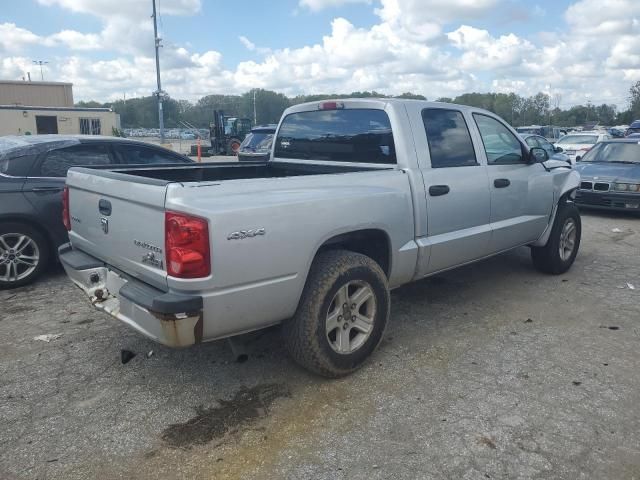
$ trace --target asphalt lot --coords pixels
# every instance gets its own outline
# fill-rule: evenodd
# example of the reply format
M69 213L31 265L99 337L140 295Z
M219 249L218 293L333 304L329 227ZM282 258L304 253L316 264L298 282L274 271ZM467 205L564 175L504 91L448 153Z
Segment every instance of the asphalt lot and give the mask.
M94 310L58 268L34 286L0 293L0 478L77 479L145 478L260 479L481 479L494 478L578 479L640 479L640 217L590 213L583 215L583 246L571 272L555 278L534 272L526 248L407 286L393 292L391 325L378 353L362 370L343 380L329 381L314 377L292 364L281 347L277 328L254 336L248 341L249 361L235 364L225 341L173 351L157 345ZM122 348L138 354L125 365L120 361ZM44 333L63 335L48 343L33 338Z

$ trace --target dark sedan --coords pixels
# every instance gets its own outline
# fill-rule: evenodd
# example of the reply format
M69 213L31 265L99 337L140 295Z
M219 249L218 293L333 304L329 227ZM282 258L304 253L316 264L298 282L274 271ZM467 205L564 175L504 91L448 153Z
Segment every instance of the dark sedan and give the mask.
M624 211L640 213L640 139L625 138L600 142L593 147L578 163L575 168L581 175L581 184L576 196L576 203L581 206Z
M116 137L45 135L31 136L12 136L0 137L0 289L15 287L30 283L40 275L55 256L58 246L67 241L67 233L62 223L62 208L61 193L64 186L67 170L73 166L110 166L160 164L176 164L193 163L189 158L162 147Z

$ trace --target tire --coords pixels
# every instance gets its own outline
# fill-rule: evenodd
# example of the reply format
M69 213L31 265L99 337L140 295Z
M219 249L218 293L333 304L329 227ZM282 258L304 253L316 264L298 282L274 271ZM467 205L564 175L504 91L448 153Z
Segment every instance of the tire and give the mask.
M556 275L565 273L573 264L579 249L581 237L581 218L577 206L571 202L565 202L560 204L556 216L547 244L542 247L532 247L531 252L532 260L535 267L541 272ZM567 233L572 227L574 234L572 241L570 233L568 239L565 237ZM561 254L561 245L563 251Z
M228 155L237 156L241 143L240 139L235 138L231 138L233 139L230 139L228 144L227 153Z
M26 224L12 222L0 224L0 289L8 289L23 286L32 282L41 275L48 265L50 254L50 248L46 238L36 229Z
M347 375L360 367L373 352L381 341L390 313L390 296L386 275L375 261L364 255L344 250L334 250L319 253L312 265L295 316L284 323L283 330L285 345L292 358L303 367L321 376L336 378ZM347 303L341 303L346 297Z

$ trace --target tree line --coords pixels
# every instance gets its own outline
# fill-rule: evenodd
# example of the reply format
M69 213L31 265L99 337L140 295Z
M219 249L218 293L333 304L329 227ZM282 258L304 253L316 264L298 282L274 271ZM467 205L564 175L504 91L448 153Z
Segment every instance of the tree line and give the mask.
M440 97L436 101L474 106L494 112L515 126L538 124L542 125L573 126L595 123L602 125L628 124L640 117L640 80L629 89L629 109L619 112L614 104L595 105L589 102L585 105L576 105L566 109L560 108L563 99L558 94L552 97L541 92L528 98L512 93L465 93L454 98ZM227 115L253 119L255 109L257 124L277 123L282 113L287 107L301 103L332 98L345 98L392 97L375 91L353 92L349 94L331 94L287 96L270 90L256 89L240 95L207 95L194 102L167 97L164 101L164 123L167 128L184 127L189 124L199 128L207 128L212 120L214 110L222 110ZM122 128L158 128L157 102L154 95L106 103L92 101L76 103L77 107L109 107L120 114ZM427 100L425 96L408 92L394 97Z

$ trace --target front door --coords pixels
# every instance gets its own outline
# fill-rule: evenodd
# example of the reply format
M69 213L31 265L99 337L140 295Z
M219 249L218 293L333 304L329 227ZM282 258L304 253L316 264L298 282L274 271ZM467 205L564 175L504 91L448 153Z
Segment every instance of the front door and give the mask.
M473 116L483 142L487 163L487 169L491 194L491 227L492 231L490 249L494 253L535 241L542 235L548 223L552 209L554 196L551 176L540 163L530 163L528 159L528 149L502 122L493 117L475 112Z
M425 129L431 168L426 168L422 171L425 184L427 209L427 238L421 240L429 258L421 260L420 271L422 275L450 268L482 257L487 255L491 231L489 218L490 204L487 171L487 167L478 160L464 115L460 110L442 108L428 108L421 111L423 124Z
M37 134L58 134L57 116L50 116L36 115L36 128Z

